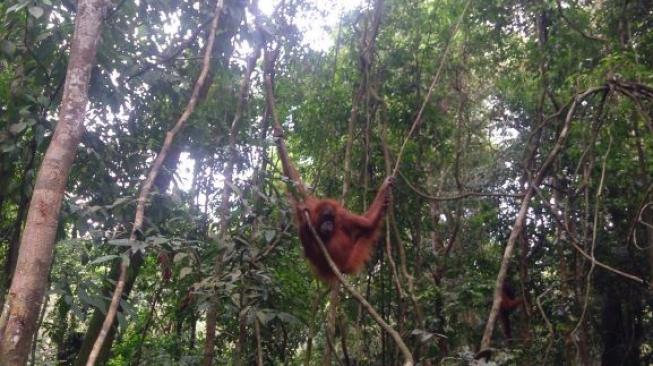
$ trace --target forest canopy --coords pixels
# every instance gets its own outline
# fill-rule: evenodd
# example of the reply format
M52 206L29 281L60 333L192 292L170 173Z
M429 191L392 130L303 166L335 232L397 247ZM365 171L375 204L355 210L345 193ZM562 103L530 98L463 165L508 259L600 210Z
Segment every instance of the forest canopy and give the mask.
M313 0L7 0L0 3L0 349L0 365L632 365L653 365L653 17L652 0L561 1ZM330 197L327 210L315 203Z

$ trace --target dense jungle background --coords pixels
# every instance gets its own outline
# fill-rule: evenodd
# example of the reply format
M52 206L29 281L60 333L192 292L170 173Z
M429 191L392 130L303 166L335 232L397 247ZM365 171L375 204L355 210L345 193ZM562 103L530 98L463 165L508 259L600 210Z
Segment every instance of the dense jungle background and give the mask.
M6 0L0 4L0 284L0 365L399 365L463 365L475 363L507 365L653 365L653 41L653 2L649 0L370 0L348 1L292 0ZM276 144L283 141L305 184L315 196L339 199L351 212L364 213L386 176L396 175L391 201L370 260L360 273L345 278L399 337L393 337L347 289L319 281L303 255L290 195L292 184L283 174Z

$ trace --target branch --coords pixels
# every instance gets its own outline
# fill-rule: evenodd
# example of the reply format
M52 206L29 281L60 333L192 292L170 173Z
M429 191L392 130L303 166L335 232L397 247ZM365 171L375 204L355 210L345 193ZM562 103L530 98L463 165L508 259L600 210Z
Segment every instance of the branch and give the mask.
M133 79L141 76L156 66L167 63L177 56L183 51L194 41L195 41L199 34L212 19L208 19L197 27L187 39L181 41L179 45L173 50L169 52L164 52L164 55L158 57L157 63L150 62L146 63L143 67L129 75L126 77L125 84L129 83Z
M421 123L421 117L431 97L435 86L438 82L449 53L450 47L466 12L471 0L468 0L465 5L461 14L451 33L451 37L445 49L438 68L434 77L429 87L427 94L424 99L419 111L401 147L397 157L393 171L393 176L395 176L401 163L404 150L409 140L414 132L419 126Z
M540 186L550 167L564 147L566 139L569 134L572 118L578 104L589 96L599 92L604 92L608 90L608 85L591 88L582 93L575 96L568 111L562 128L555 144L535 176L526 189L504 252L499 272L496 280L492 306L482 339L479 353L489 349L496 319L498 315L502 296L502 286L505 280L510 260L514 250L517 239L522 233L531 199L536 191L536 187Z
M593 256L584 251L581 245L581 240L576 237L571 230L568 225L558 212L558 210L549 203L546 199L542 199L542 203L549 209L556 221L569 237L572 245L582 256L592 262L592 264L605 269L616 274L634 281L647 287L647 281L639 277L619 270L599 261Z
M550 349L553 343L553 337L555 334L554 328L547 316L543 308L541 300L544 296L552 290L552 287L549 287L541 294L536 297L536 304L545 322L549 335L550 340L547 343L547 347L545 353L544 360L543 364L546 364L546 360L547 360Z
M393 279L398 291L400 299L404 299L406 295L399 280L397 268L391 249L390 225L386 225L386 230L385 245L386 253L391 270ZM392 167L390 150L387 141L387 132L388 128L386 118L383 122L379 122L381 129L381 143L385 166L386 175L390 176ZM395 199L391 194L391 200ZM391 202L389 206L393 206Z
M636 110L641 117L646 121L649 132L653 132L653 119L645 112L640 99L638 95L633 93L638 93L618 85L616 89L630 99L634 104ZM643 94L643 97L651 99L652 97Z
M305 197L309 194L304 186L298 173L291 163L284 141L284 133L280 121L274 97L274 83L273 81L274 67L279 50L277 49L272 51L266 50L264 54L264 81L265 85L267 106L273 119L273 132L284 175L291 180L290 184L294 184L294 189L289 185L290 197L296 201L303 201Z
M371 305L366 301L364 297L351 286L346 280L329 254L324 243L313 226L309 213L306 209L303 213L305 215L306 221L317 243L332 271L336 276L338 280L349 293L353 297L357 300L368 313L393 339L401 351L404 358L404 362L403 366L414 366L414 361L412 355L404 342L398 332L393 329L389 324L387 324Z
M194 110L199 98L200 93L206 81L210 66L210 61L218 26L218 22L223 6L223 0L217 0L211 27L206 46L202 69L197 79L190 99L184 111L173 128L167 132L164 142L159 153L153 163L147 177L143 183L138 197L134 221L129 241L133 243L142 229L145 215L145 207L154 182L172 145L174 138L183 127ZM93 366L97 360L104 342L115 319L120 301L124 288L129 265L128 260L123 259L120 269L120 275L113 294L111 302L101 329L90 353L86 365Z
M585 33L579 26L574 23L564 15L560 0L556 0L558 12L561 17L569 26L573 30L579 33L585 38L594 41L605 42L609 41L605 38Z
M385 245L386 255L391 269L392 277L395 283L400 299L405 299L406 295L403 289L399 280L397 266L392 253L391 245L390 230L390 226L386 225Z
M458 200L469 197L505 197L520 198L524 196L524 194L495 193L487 192L464 192L457 194L453 195L441 196L434 196L426 193L415 187L401 171L398 171L398 173L406 183L415 193L424 198L433 201L437 201Z
M571 333L577 337L583 335L578 333L584 323L588 307L591 288L591 279L597 262L595 259L595 252L599 221L599 212L600 204L603 203L602 196L603 198L603 189L607 167L607 159L611 150L613 140L610 134L610 141L607 149L602 159L601 176L598 188L595 196L594 213L594 217L592 230L591 253L592 260L591 261L591 265L586 277L586 287L584 297L584 302L582 312L577 324Z
M277 237L271 242L257 255L253 258L251 260L252 263L260 262L272 252L278 245L283 237L288 231L291 225L285 225L281 230Z

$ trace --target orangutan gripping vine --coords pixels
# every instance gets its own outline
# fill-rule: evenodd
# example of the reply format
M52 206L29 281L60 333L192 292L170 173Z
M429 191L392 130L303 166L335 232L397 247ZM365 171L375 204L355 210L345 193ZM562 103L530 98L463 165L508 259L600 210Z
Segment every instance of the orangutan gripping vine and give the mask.
M507 340L511 340L512 336L510 318L511 312L523 303L523 299L516 297L515 291L510 285L507 281L503 283L501 300L499 314L499 318L502 324L503 331L504 335Z
M369 259L371 255L371 250L378 238L382 219L389 203L391 188L395 182L393 177L386 178L369 208L363 215L354 214L333 199L321 199L309 194L305 189L297 172L291 163L279 132L277 130L277 143L284 174L294 182L298 195L303 201L292 198L295 208L300 240L301 240L305 255L314 268L317 276L327 282L333 282L336 278L321 251L318 242L311 231L305 216L303 212L308 212L312 225L316 230L327 249L331 257L341 272L349 274L358 272Z
M389 177L384 182L380 188L373 203L363 215L359 215L352 213L333 200L329 199L319 199L313 196L307 196L302 204L295 204L300 238L306 256L314 267L318 276L328 282L335 280L335 276L328 264L319 247L316 239L310 229L303 212L307 210L311 219L311 223L316 230L333 260L342 273L357 273L371 257L371 250L378 238L382 219L389 202L389 192L395 178Z

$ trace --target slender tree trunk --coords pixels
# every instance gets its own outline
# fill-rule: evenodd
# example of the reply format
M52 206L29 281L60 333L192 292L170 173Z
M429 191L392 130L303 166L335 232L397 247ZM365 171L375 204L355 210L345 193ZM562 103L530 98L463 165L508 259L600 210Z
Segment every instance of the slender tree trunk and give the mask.
M27 162L25 165L21 181L21 189L20 198L18 202L18 210L16 216L16 220L9 241L9 246L6 258L5 273L5 288L9 288L11 283L17 260L21 236L29 204L31 189L33 184L33 180L28 178L36 159L36 153L37 145L34 137L30 143L30 150Z
M146 337L153 320L157 302L158 302L162 290L162 286L158 286L152 298L146 320L140 332L140 338L137 345L132 357L130 361L130 365L139 366L141 358L143 346L145 342Z
M49 297L46 297L42 306L42 307L37 325L36 331L34 333L34 337L32 343L30 361L30 366L34 366L36 361L36 353L38 340L38 336L39 330L43 322L48 307L48 303Z
M255 330L257 349L257 361L256 365L259 366L263 366L263 352L262 347L261 336L260 323L257 317L255 315L254 319L255 325Z
M88 99L87 93L91 70L93 66L104 13L108 4L107 0L79 0L66 79L59 116L59 120L37 176L19 252L13 281L0 318L0 365L24 365L27 359L30 346L47 283L47 278L53 257L54 243L61 206L68 177L75 155L76 150L84 131L83 123Z
M359 85L352 99L352 105L348 122L347 135L347 141L345 146L345 150L343 174L343 185L341 197L341 202L345 202L347 196L349 191L351 179L351 165L354 134L359 108L369 86L369 82L368 78L372 65L376 39L381 20L383 5L383 0L375 0L374 11L371 21L367 18L363 33L360 37L359 44L359 66L360 80Z
M142 229L145 215L145 207L156 178L165 160L168 153L172 148L172 144L177 134L184 128L187 121L194 110L200 98L200 94L203 89L209 74L210 62L219 20L224 0L216 0L215 11L204 54L202 68L196 81L189 101L185 109L173 128L166 133L163 145L152 165L147 177L143 183L137 201L137 206L129 242L134 242L137 238ZM101 351L104 341L112 326L118 310L118 305L124 289L129 265L124 259L121 265L120 273L107 314L97 339L94 344L87 362L87 366L94 366Z
M217 306L210 306L207 312L206 319L206 334L204 347L203 352L203 357L202 366L211 366L213 361L214 353L215 331L217 323Z
M105 318L105 313L96 308L90 321L83 341L75 360L75 366L85 365L94 343L98 336ZM181 150L176 144L168 155L164 163L164 168L157 177L154 184L159 192L165 192L168 188L173 177L172 172L176 171L180 156ZM135 283L144 260L143 255L139 252L132 255L123 292L123 298L128 297ZM114 285L117 282L120 275L120 263L116 263L113 267L103 288L102 293L107 297L111 296ZM98 362L101 363L106 359L109 350L114 339L116 328L115 320L110 329L99 356ZM154 202L154 206L159 206L155 197Z
M315 335L316 317L318 312L321 296L320 292L315 292L311 308L311 317L309 318L309 322L308 337L305 356L304 362L304 366L310 366L310 362L312 357L313 339Z
M495 285L492 307L486 325L481 342L480 351L487 350L490 346L491 340L501 301L503 284L506 278L508 268L517 240L525 226L527 213L531 199L547 174L552 164L564 147L565 142L570 130L571 122L578 104L589 96L599 92L605 92L607 86L592 88L584 92L573 97L572 102L569 108L559 136L555 144L544 161L528 186L524 191L524 196L521 201L520 208L516 216L502 259L500 268Z
M220 210L221 214L220 229L220 236L226 237L230 215L229 214L230 205L229 201L232 191L234 166L237 157L236 144L243 113L246 106L249 93L250 78L260 54L262 44L257 44L253 53L248 60L245 72L241 81L239 92L239 99L234 117L229 132L229 157L223 174L224 178L224 185L221 200ZM217 323L216 319L217 315L217 296L212 299L212 301L207 312L206 333L206 343L204 349L203 365L208 366L212 364L213 354L213 345L215 338L215 331ZM214 272L219 272L222 260L219 255L214 265Z

